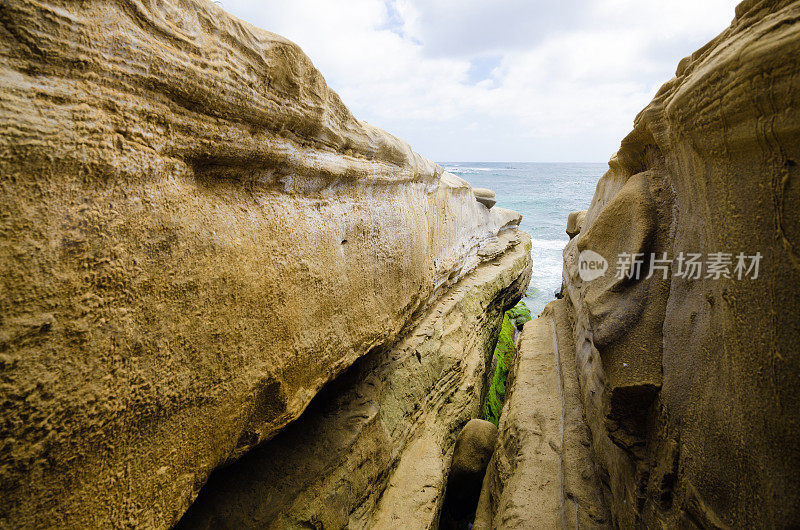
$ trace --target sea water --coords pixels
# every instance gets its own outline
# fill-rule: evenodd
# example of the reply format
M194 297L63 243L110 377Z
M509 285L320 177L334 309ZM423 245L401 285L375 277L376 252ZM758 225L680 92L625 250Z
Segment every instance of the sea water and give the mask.
M521 228L532 236L532 279L524 300L534 316L538 315L561 287L563 257L562 252L569 238L565 232L568 214L572 211L588 209L598 180L608 168L607 163L482 163L446 162L440 164L448 171L457 175L469 182L472 186L492 189L496 193L497 206L514 210L522 214Z

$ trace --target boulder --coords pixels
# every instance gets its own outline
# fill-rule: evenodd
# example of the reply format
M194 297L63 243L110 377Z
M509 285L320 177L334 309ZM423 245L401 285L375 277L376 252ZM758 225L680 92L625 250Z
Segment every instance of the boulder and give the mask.
M483 188L472 188L474 194L477 201L485 206L490 210L496 203L495 196L495 192L489 189Z
M583 227L587 211L585 209L580 211L574 211L569 214L567 222L566 232L571 239L580 233Z
M443 507L441 528L466 528L467 524L471 523L474 516L481 490L481 485L489 462L493 453L498 434L497 427L491 422L479 419L472 419L464 427L459 434L455 445L447 483L446 495Z

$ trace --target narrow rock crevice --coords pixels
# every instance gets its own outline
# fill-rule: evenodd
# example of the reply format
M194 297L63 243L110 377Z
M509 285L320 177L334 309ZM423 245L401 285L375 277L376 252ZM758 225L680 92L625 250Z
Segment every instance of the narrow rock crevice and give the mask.
M525 235L512 232L499 235L508 250L466 275L429 308L395 345L376 348L324 388L299 418L273 438L212 475L180 522L177 528L296 528L307 527L344 528L389 528L401 524L411 528L434 525L439 515L450 456L460 428L480 413L479 398L485 377L485 363L504 312L520 298L528 284L530 272L529 244Z

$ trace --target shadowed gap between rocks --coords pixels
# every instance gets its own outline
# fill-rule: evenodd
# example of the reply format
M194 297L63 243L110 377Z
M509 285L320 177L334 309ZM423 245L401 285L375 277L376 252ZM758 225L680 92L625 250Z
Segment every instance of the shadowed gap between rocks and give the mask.
M486 389L482 394L482 407L483 419L474 419L469 421L458 435L452 456L441 514L439 528L445 530L467 530L471 528L475 517L483 481L489 461L493 454L498 435L497 424L500 418L503 404L506 398L506 386L511 365L518 352L516 346L517 340L525 323L531 320L531 314L525 303L521 301L504 313L503 322L489 358L491 363L484 382Z
M330 470L340 465L361 433L377 420L379 405L369 391L379 392L380 367L390 363L391 347L380 346L359 359L339 376L324 386L301 415L273 438L253 448L239 459L214 471L188 510L174 527L178 530L196 530L258 528L281 528L280 516L302 492ZM466 424L459 434L453 454L439 528L447 529L469 528L474 517L481 485L497 436L496 425L482 419L473 419ZM385 483L392 471L392 466L381 469L376 479L376 484ZM486 374L481 395L486 400L493 370ZM306 522L309 528L320 528L318 520L311 518ZM367 501L365 494L359 501Z
M377 402L361 389L371 386L371 382L363 383L365 376L385 361L390 349L381 345L359 359L339 376L324 386L298 418L272 439L256 447L236 461L213 472L193 503L174 528L179 529L256 528L269 527L286 507L325 470L337 464L364 428L375 419L378 408ZM312 529L316 521L308 521Z
M193 503L175 528L256 528L321 527L352 527L367 523L394 470L397 446L407 435L388 432L381 419L382 395L386 390L390 373L404 363L421 363L418 351L393 344L375 348L330 382L316 395L301 416L273 438L253 448L237 461L213 472ZM517 283L526 283L527 277L524 273L494 297L488 305L501 311L519 300ZM500 330L484 321L488 335L483 351L486 364L490 363ZM485 371L479 392L482 403L487 393L488 375ZM480 470L479 485L493 446L491 442ZM477 494L468 511L473 514ZM462 425L454 425L454 433L461 430Z

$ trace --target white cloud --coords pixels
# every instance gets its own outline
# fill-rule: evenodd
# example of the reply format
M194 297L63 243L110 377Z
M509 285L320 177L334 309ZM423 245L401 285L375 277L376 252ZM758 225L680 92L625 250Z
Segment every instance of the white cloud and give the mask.
M420 153L436 160L577 161L606 161L632 126L634 115L648 103L660 85L672 76L678 61L721 32L733 17L736 0L563 0L559 3L527 0L292 0L223 0L223 8L253 24L285 36L300 45L355 115L406 139Z

